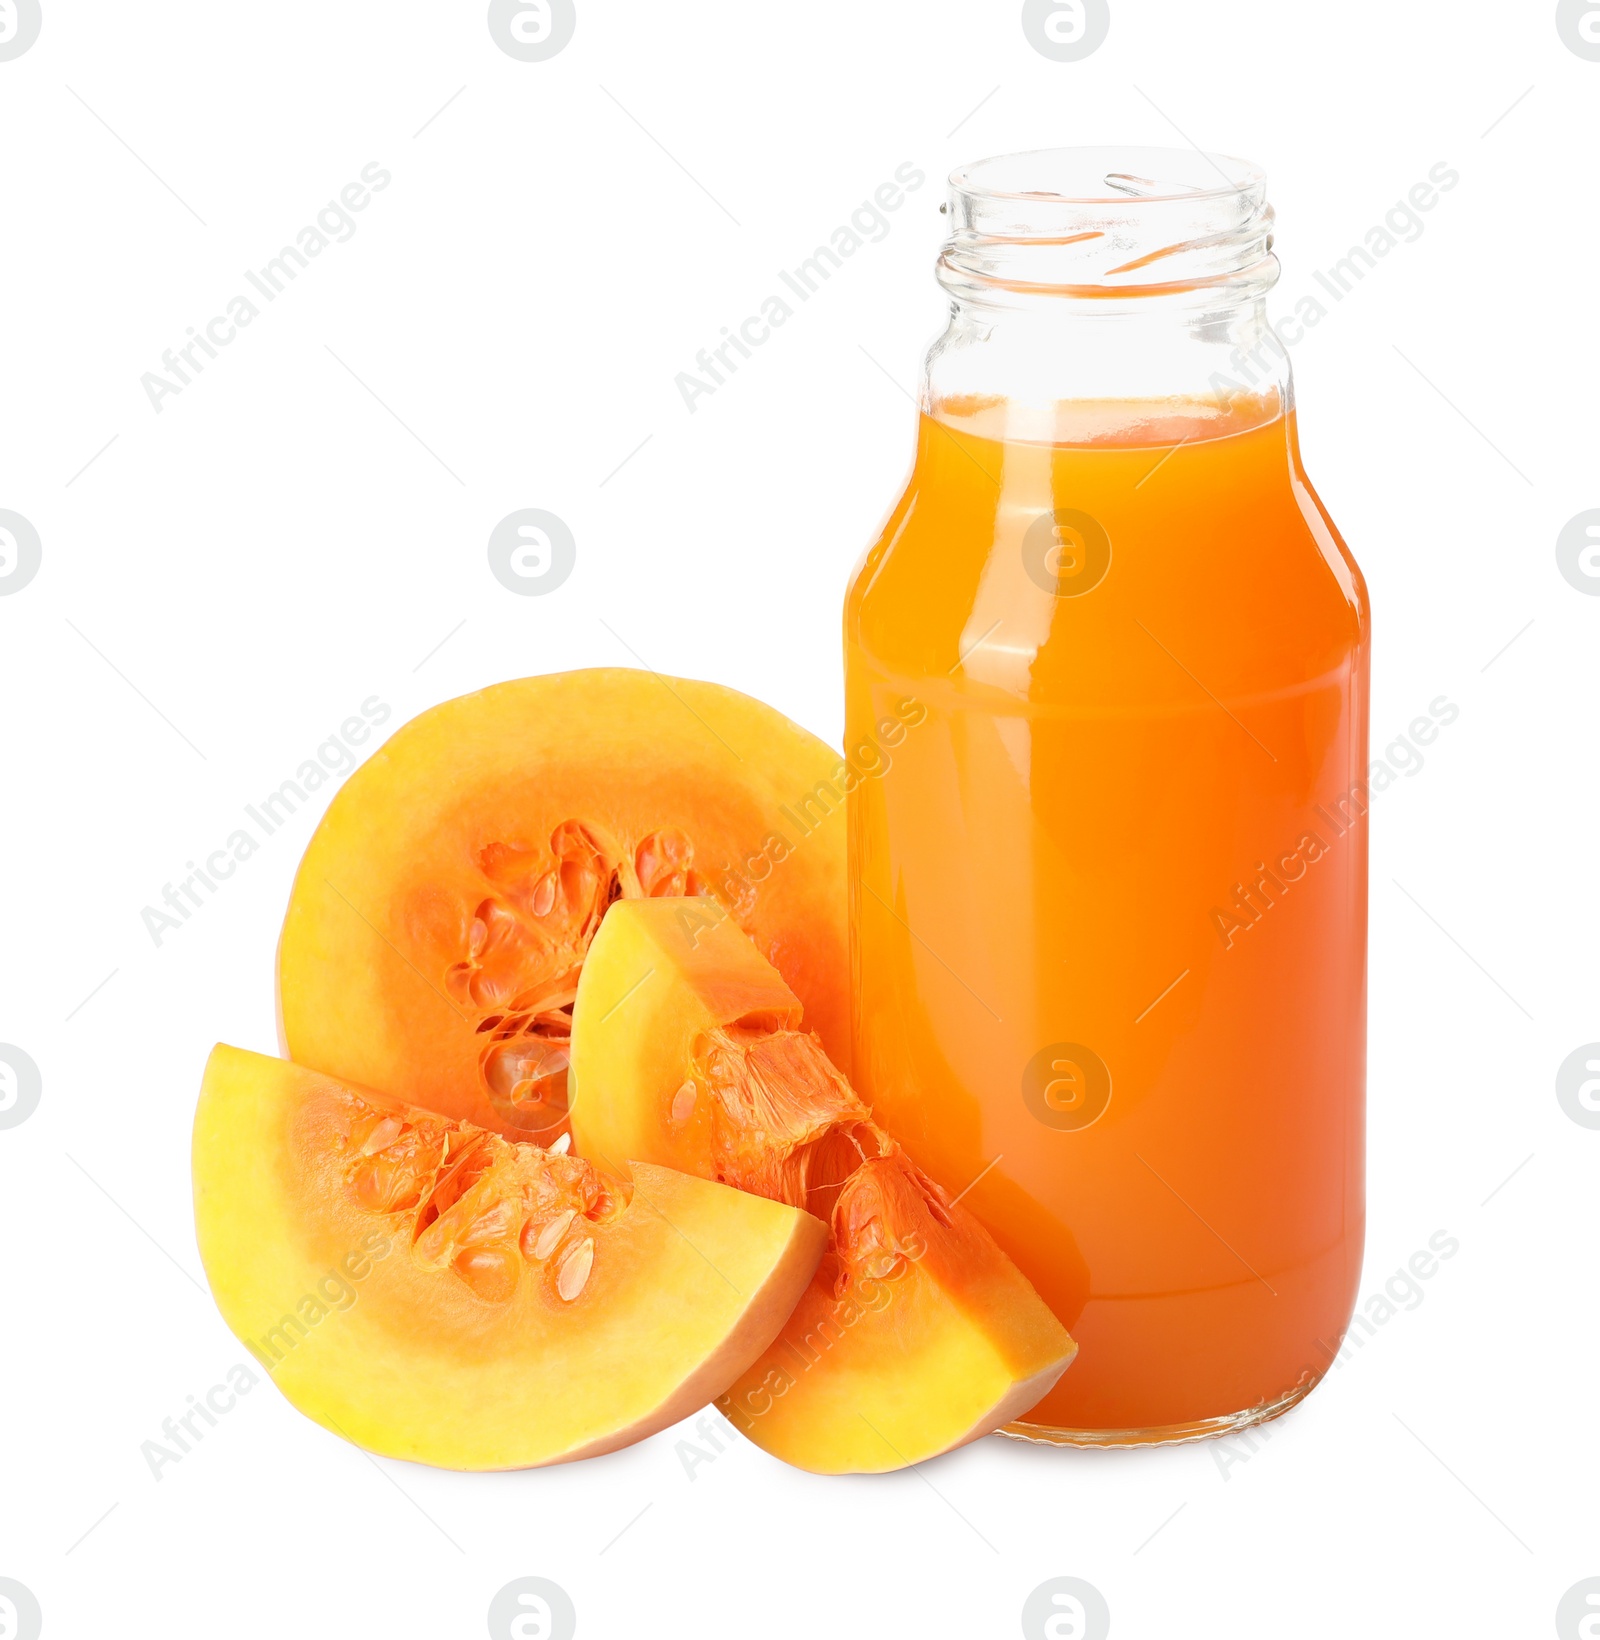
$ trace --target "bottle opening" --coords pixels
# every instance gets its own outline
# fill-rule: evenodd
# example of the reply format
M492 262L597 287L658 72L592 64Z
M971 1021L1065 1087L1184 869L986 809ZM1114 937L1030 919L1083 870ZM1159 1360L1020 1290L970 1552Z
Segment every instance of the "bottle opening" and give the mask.
M1147 297L1232 286L1244 297L1269 290L1277 276L1265 174L1245 159L1190 149L1089 147L1040 150L994 157L959 168L951 174L947 212L953 226L939 263L941 282L958 298L1003 303L1006 293L1096 298Z

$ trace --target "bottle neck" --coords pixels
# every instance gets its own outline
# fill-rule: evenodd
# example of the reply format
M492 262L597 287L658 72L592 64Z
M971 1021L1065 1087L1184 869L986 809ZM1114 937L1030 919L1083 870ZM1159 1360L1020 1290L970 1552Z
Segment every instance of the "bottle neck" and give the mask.
M1273 216L1261 172L1235 159L1180 151L1082 149L1004 156L954 173L947 210L953 226L937 272L952 301L950 325L928 356L924 406L935 418L971 426L974 418L1003 424L1006 436L1037 442L1162 442L1176 425L1192 436L1238 430L1284 414L1291 404L1288 354L1269 325L1265 300L1279 273L1272 251Z
M1203 303L1174 296L1138 302L1059 298L1037 306L954 300L949 327L928 353L922 407L934 419L1007 439L1044 443L1165 443L1177 438L1224 436L1283 416L1292 407L1292 378L1287 351L1270 326L1264 293L1222 298L1213 291Z

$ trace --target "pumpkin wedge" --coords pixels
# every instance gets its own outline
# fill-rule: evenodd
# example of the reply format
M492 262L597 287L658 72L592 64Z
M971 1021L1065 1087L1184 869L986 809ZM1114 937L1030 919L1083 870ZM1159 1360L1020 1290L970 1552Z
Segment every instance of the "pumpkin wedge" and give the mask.
M803 1212L642 1162L621 1182L568 1154L514 1141L284 1061L218 1045L207 1064L193 1131L193 1169L198 1243L222 1317L298 1409L371 1452L465 1471L532 1467L608 1452L673 1424L728 1387L768 1346L806 1286L826 1243L826 1227Z
M732 920L709 901L658 899L613 905L589 950L578 990L570 1087L572 1132L578 1152L602 1167L620 1166L625 1157L674 1168L806 1209L831 1223L829 1251L775 1343L717 1404L756 1444L800 1468L827 1473L892 1470L926 1459L993 1431L1026 1412L1051 1389L1077 1350L1072 1338L975 1218L923 1174L879 1126L812 1033L801 1031L802 1002Z

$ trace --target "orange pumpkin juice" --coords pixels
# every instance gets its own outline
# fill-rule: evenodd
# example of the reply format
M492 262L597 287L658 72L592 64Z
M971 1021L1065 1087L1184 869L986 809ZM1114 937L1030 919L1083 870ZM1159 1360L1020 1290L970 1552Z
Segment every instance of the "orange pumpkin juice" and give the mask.
M847 751L873 745L884 766L850 795L855 1077L877 1115L920 1163L978 1216L1081 1344L1077 1361L1018 1431L1086 1443L1179 1439L1237 1426L1292 1404L1324 1371L1350 1314L1362 1256L1368 604L1360 574L1303 474L1290 402L1275 392L1234 398L1061 404L1044 430L997 399L951 397L923 415L910 484L857 572L846 606Z

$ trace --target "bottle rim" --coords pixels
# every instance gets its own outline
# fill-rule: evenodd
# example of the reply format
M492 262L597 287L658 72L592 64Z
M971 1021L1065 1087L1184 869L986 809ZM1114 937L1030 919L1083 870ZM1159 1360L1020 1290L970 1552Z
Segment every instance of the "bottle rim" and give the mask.
M1264 195L1266 175L1260 167L1242 157L1196 149L1107 145L1037 149L990 156L958 167L948 176L951 188L986 198L1053 201L1069 204L1126 204L1135 199L1147 204L1232 196L1257 189ZM1026 188L1002 185L1007 180L1032 184Z
M1239 157L1193 149L1130 147L1051 148L994 156L955 168L944 208L953 228L940 257L939 278L955 296L991 302L1015 296L1145 297L1228 287L1250 297L1275 284L1278 268L1272 253L1274 217L1261 168Z

